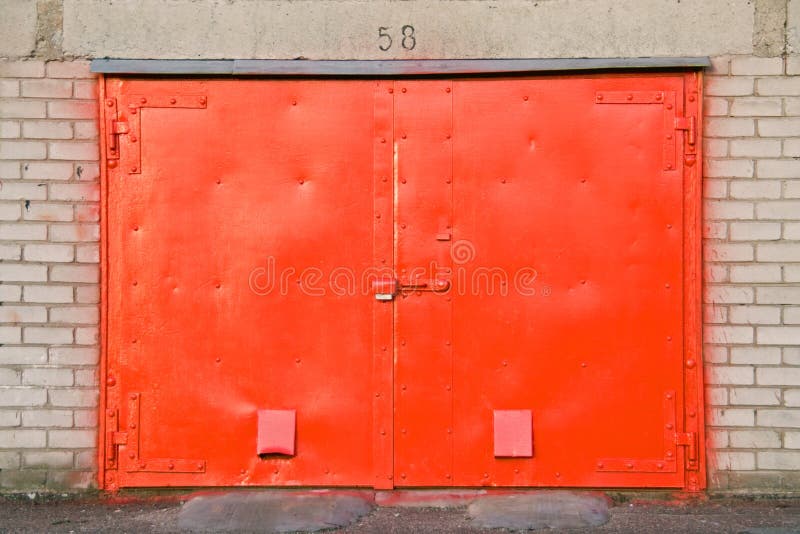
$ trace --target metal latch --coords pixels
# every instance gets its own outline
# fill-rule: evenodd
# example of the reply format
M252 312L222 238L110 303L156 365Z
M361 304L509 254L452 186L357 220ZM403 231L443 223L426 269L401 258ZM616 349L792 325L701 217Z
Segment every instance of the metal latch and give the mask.
M687 433L675 433L675 443L679 446L687 446L687 470L693 470L697 469L697 443L696 434L692 431Z
M384 301L392 300L398 292L398 281L395 279L380 279L372 282L372 287L376 300L386 300Z
M687 117L675 117L675 130L683 130L687 131L687 141L689 145L694 145L696 141L696 136L695 117L691 116Z
M444 292L448 291L450 287L450 281L438 279L428 280L421 280L417 279L411 280L383 279L372 281L372 286L376 300L393 300L396 295L403 291L415 291Z

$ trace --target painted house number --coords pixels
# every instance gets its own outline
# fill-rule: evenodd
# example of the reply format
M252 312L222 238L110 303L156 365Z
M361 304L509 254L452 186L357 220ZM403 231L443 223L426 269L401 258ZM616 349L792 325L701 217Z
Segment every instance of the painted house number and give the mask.
M416 45L415 28L410 25L404 25L401 29L400 43L401 47L409 51L414 49ZM392 47L394 42L390 33L391 27L378 27L378 46L380 50L385 52L390 50Z

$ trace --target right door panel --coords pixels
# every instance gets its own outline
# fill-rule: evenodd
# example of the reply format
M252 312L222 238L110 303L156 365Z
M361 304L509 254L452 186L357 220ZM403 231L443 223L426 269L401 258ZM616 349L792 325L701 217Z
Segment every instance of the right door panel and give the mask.
M454 484L461 486L617 486L666 487L683 485L683 455L675 451L675 428L683 419L682 341L683 337L683 196L682 135L675 130L675 117L682 112L683 76L466 80L453 82L453 344ZM530 457L498 458L493 455L494 410L532 410L533 453Z

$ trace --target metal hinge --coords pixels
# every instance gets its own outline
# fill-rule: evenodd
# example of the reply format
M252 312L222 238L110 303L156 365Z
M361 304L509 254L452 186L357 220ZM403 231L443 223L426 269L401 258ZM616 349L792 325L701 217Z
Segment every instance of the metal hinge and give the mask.
M696 139L696 122L695 117L691 116L687 117L675 117L675 130L683 130L687 131L687 141L689 145L695 145Z
M687 446L686 467L687 470L698 470L697 443L697 434L694 432L690 432L686 433L675 433L675 442L677 446Z

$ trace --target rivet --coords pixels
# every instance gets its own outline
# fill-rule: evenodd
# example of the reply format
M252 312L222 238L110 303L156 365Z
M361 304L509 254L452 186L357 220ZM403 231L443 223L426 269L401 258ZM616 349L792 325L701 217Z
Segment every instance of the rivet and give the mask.
M694 102L695 100L695 96L693 95L689 95L688 99L690 102Z
M446 137L447 140L451 139L451 134L447 134Z
M221 286L221 285L219 282L215 284L215 286L218 290Z
M696 413L695 411L691 411L688 413L689 417L693 417L692 418L696 417Z
M132 283L133 286L137 286L138 285L138 281L135 281L135 279Z
M131 142L135 143L136 141L137 143L137 138L135 136L131 136L130 138Z
M381 350L385 352L386 350L387 352L387 348L386 346L382 346Z
M598 94L596 97L597 100L603 100L603 96L602 94Z
M171 104L175 104L176 103L176 99L175 98L171 98L170 101Z
M131 423L129 426L130 429L135 429L137 425L135 423Z
M246 473L245 469L241 469L240 472L240 474L244 475Z
M406 343L407 342L403 339L402 341L401 339L401 345L403 345L403 347Z
M673 429L673 425L670 423L668 423L665 425L666 429L671 430Z
M446 182L448 184L452 183L451 182L451 179L446 179L445 183Z
M137 114L137 109L135 108L131 108L130 111L130 113L134 115Z
M598 462L597 465L598 468L601 469L605 466L604 465L602 462Z
M515 474L519 474L520 470L517 468L514 469Z
M401 432L402 434L406 434L407 432L408 431L404 428L400 430L402 431Z
M671 457L673 456L673 452L671 451L667 451L666 455L667 457Z
M668 341L672 341L672 337L671 336L667 336L666 339Z
M201 470L203 469L203 465L202 463L198 463L197 465L197 469Z
M216 363L221 363L221 359L222 358L218 357L215 359Z
M661 101L663 99L663 95L661 93L657 93L655 98L657 101Z
M131 452L132 453L128 453L130 454L128 455L130 459L136 458L135 457L135 453Z
M404 223L400 225L401 229L405 229L406 227L406 223L405 225Z
M528 101L529 97L528 96L524 96L523 99L524 101Z
M666 166L668 170L672 170L673 169L673 165L671 164L667 164L667 166Z
M139 466L140 469L145 469L147 466L147 464L145 463L140 463Z
M405 479L406 478L406 474L404 473L402 473L401 476L402 479Z
M112 160L108 162L108 167L111 168L116 168L117 166L117 162ZM112 152L115 152L113 149Z
M380 397L380 393L378 392L376 392L375 395L376 398L379 398Z
M275 475L279 474L279 470L277 469L275 469L274 472Z
M660 462L656 464L658 469L663 469L664 465L664 464Z
M403 88L401 89L402 93L406 93L407 89L405 88Z
M380 432L381 435L385 435L386 433L386 432L383 428Z
M131 343L135 344L137 343L137 339L132 339Z
M393 89L394 88L389 88L388 91L390 94L394 92Z
M107 106L109 107L113 107L114 103L113 99L108 99L106 102Z
M627 464L626 462L626 467L629 469L633 469L634 465L632 463L628 462Z
M561 475L560 472L556 472L555 474L556 478L560 478Z
M666 138L667 140L671 140L672 138L672 134L667 134Z
M407 134L403 133L401 136L401 138L405 139L407 138Z
M586 362L582 362L581 365L582 368L586 368L587 367L587 363Z
M489 476L489 474L487 473L483 473L483 478L488 478Z
M447 346L451 345L451 341L447 340L445 342L446 347Z
M201 97L200 96L199 101L201 105L205 105L207 103L207 99L205 97Z
M673 397L674 396L670 393L666 394L666 400L671 400Z
M390 480L394 479L393 478L393 475L389 475L386 477Z
M296 106L297 105L297 101L295 100L293 100L292 103L293 106Z
M295 361L298 365L299 364L301 363L301 359L300 358L296 358Z
M131 172L135 173L138 172L138 168L134 166L134 167L131 168Z
M505 184L506 183L506 179L504 178L502 178L501 181L501 183Z
M504 367L508 365L508 363L505 359L504 361L503 359L502 364Z
M221 184L221 179L217 178L219 179L216 179L216 182L218 185Z
M450 93L451 92L451 88L449 87L448 86L445 90L446 93Z
M669 283L666 283L665 286L665 288L669 289L671 287Z
M388 178L387 177L383 177L382 180L383 182L387 182L388 180Z
M445 388L447 391L451 391L452 387L449 383Z
M405 178L402 178L401 177L400 182L404 184L408 182L407 181Z
M690 369L695 367L696 363L693 359L689 359L686 363L687 368L691 368Z
M406 390L407 388L407 386L406 385L402 385L401 388L402 390Z
M450 475L449 473L445 475L445 478L450 479L451 477L451 473Z
M107 413L108 417L115 417L115 413L114 410L108 410Z
M385 138L381 138L381 143L386 143L386 139Z
M116 381L114 377L112 376L108 376L106 382L108 386L114 386L116 383Z
M140 103L142 104L146 104L147 103L147 99L143 97L140 99Z
M586 183L587 180L584 178L582 180L581 178L581 183Z
M671 104L667 104L666 107L667 109L671 110L673 107L673 105Z
M375 215L376 219L380 219L381 217L381 215L382 214L378 213Z
M301 185L305 184L304 183L304 178L303 180L302 178L298 180L298 183Z
M666 227L667 229L671 229L672 228L672 224L667 224Z
M587 284L586 283L586 280L582 280L579 282L583 285Z
M633 100L633 96L632 94L628 94L626 98L630 101Z

